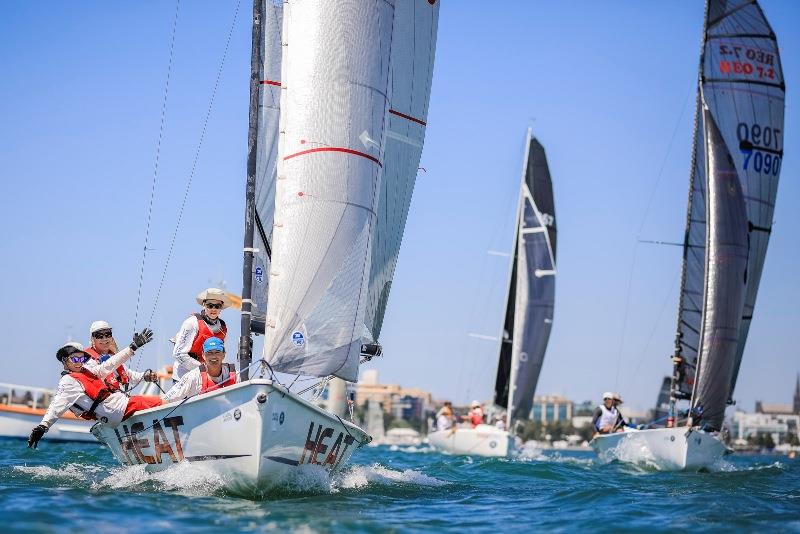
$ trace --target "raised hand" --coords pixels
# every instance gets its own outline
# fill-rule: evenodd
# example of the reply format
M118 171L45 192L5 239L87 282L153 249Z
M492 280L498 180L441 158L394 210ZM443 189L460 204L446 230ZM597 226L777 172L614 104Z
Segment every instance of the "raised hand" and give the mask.
M141 333L134 333L133 340L130 345L131 350L135 351L151 341L153 338L153 331L146 327Z

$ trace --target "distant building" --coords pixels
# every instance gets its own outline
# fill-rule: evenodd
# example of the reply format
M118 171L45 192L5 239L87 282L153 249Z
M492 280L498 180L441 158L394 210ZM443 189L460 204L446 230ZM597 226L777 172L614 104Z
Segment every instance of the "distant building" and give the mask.
M732 423L730 427L731 436L736 439L742 439L746 440L761 435L766 434L770 434L775 444L779 444L787 441L788 434L797 434L798 428L800 428L800 415L792 414L783 414L749 413L737 411L733 414Z
M546 395L544 396L535 396L533 400L533 405L530 416L532 421L548 424L558 422L572 424L574 402L560 395Z
M379 384L378 379L378 370L371 369L363 372L359 383L355 387L355 404L359 407L364 407L370 398L380 403L385 413L394 415L394 417L407 420L414 419L421 419L426 412L432 408L433 404L431 393L417 388L407 388L394 384Z

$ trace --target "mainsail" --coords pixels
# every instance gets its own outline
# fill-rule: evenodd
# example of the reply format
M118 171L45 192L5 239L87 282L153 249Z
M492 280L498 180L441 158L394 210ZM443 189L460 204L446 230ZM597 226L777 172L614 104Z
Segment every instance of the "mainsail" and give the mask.
M291 0L284 3L281 117L275 216L264 354L275 370L318 376L333 375L356 382L361 345L365 335L365 309L370 267L372 235L376 224L376 210L379 196L389 90L389 61L392 38L394 1L366 2L354 0Z
M509 420L527 418L531 409L533 397L545 354L552 326L555 291L556 222L551 179L544 149L537 139L533 138L529 129L526 141L526 153L514 253L508 300L496 382L495 402L508 407Z
M391 47L390 100L383 166L377 212L377 224L373 236L371 268L366 308L366 325L375 341L379 337L417 174L425 135L433 69L438 22L439 4L423 0L405 0L395 5L393 41Z
M251 325L251 331L263 334L265 329L271 250L275 205L275 188L277 172L278 134L280 111L280 81L282 44L281 40L283 13L282 4L277 4L270 0L262 0L260 25L262 49L262 62L259 75L259 104L257 136L255 204L254 258L252 272L252 293L253 307Z
M732 370L726 389L729 401L733 393L752 317L770 233L783 151L783 132L785 87L776 38L759 5L753 0L709 0L707 4L701 58L689 207L684 245L684 256L676 353L678 363L673 394L678 398L688 398L694 388L697 356L703 349L700 336L705 276L707 195L706 154L701 129L701 105L705 104L731 157L743 191L749 234L746 293Z

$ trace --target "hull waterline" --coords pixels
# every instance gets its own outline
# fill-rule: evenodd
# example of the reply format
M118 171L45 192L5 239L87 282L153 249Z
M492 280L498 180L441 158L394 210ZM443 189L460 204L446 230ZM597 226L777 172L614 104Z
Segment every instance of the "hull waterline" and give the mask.
M602 461L606 462L617 461L640 464L666 471L709 468L719 461L727 452L727 448L718 433L711 433L695 429L691 430L685 427L633 430L612 434L596 436L590 444Z
M252 380L214 392L194 397L183 403L174 403L141 412L115 427L98 424L91 430L98 439L108 445L117 459L124 465L146 464L149 471L158 471L180 462L187 462L220 476L226 489L236 492L249 493L291 486L294 477L303 466L313 465L332 473L340 469L358 447L372 439L361 429L288 392L284 387L267 380Z

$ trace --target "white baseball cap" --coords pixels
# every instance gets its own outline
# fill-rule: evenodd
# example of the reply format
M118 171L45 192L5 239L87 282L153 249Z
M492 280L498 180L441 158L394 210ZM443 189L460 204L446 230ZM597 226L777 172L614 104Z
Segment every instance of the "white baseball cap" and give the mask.
M608 399L609 399L613 400L615 395L613 392L605 391L602 396L603 400Z
M104 321L94 321L90 327L90 337L94 333L101 330L111 330L112 328L108 322Z

